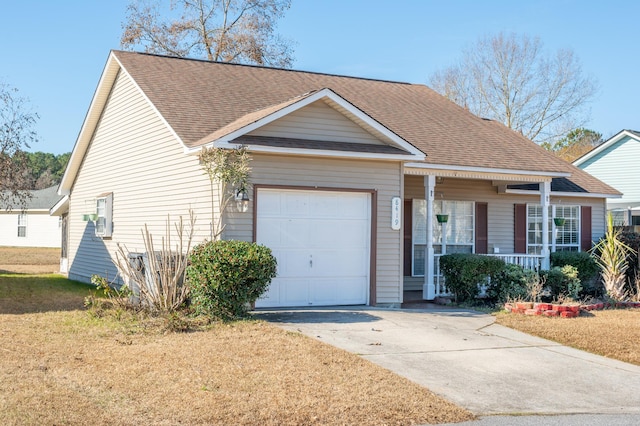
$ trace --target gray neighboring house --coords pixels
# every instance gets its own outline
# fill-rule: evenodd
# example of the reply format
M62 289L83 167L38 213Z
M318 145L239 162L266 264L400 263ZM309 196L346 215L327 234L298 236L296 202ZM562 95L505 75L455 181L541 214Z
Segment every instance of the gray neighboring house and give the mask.
M447 293L437 267L442 253L465 252L495 256L530 267L548 267L551 250L586 250L605 230L605 198L620 196L619 192L583 171L559 159L502 124L477 117L423 85L185 59L130 52L111 51L60 185L60 194L68 197L68 271L70 278L89 282L92 273L118 279L113 260L119 243L133 252L145 251L140 233L145 223L158 240L164 233L167 214L174 220L193 210L197 216L195 243L210 239L212 196L209 181L199 165L198 154L203 147L247 147L252 156L251 187L244 195L249 199L247 208L231 208L226 216L223 238L255 241L271 248L278 261L278 275L257 307L344 305L358 304L396 306L402 302L404 290L421 290L426 300Z
M62 198L57 192L57 185L43 189L30 191L32 196L27 202L25 206L13 206L9 211L6 206L0 206L0 246L25 247L61 247L61 225L60 218L49 216L50 208L56 204Z
M622 198L607 198L607 210L611 212L616 225L633 226L640 226L640 132L632 130L623 130L573 162L574 165L584 170L622 192Z

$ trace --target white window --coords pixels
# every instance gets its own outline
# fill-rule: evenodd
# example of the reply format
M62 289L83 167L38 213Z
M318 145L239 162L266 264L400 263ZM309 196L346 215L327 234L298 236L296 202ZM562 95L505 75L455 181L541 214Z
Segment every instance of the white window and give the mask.
M443 254L443 249L446 245L446 253L474 253L474 226L475 222L474 211L474 203L470 201L455 201L439 200L434 202L433 227L433 246L435 255ZM412 206L412 222L413 226L412 233L413 250L412 257L412 276L424 276L426 229L426 200L414 199ZM439 214L448 214L448 219L445 225L438 223L437 218ZM443 241L442 230L446 227L446 237Z
M18 215L17 236L20 237L26 237L27 235L27 215L25 214L20 214Z
M95 232L97 236L104 237L111 237L112 233L112 210L113 194L103 194L96 199L96 212L97 218L95 224Z
M549 242L552 251L580 251L580 206L564 206L551 205L549 208L549 222L548 226L549 234ZM527 254L540 254L542 249L542 205L527 205ZM556 225L555 219L563 219L564 223Z

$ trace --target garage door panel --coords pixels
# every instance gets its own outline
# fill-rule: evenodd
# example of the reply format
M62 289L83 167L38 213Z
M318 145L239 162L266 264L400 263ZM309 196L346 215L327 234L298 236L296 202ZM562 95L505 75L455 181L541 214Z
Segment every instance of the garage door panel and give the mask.
M281 205L282 203L281 198L281 194L276 192L260 192L260 213L263 217L267 217L271 216L280 217L282 210Z
M340 203L340 208L339 213L341 217L346 218L359 218L368 217L369 209L369 202L368 197L355 197L346 195L341 198Z
M272 280L267 289L256 301L256 306L263 307L275 307L280 306L280 298L279 293L280 287L278 283L278 278Z
M313 216L318 217L327 217L334 218L339 216L339 204L340 198L338 195L330 194L322 194L320 195L316 195L312 200L310 204Z
M308 304L309 296L309 282L306 280L301 280L297 278L283 278L280 282L280 294L282 306L304 306Z
M355 220L321 219L313 220L313 225L309 230L309 247L334 247L339 248L346 243L350 246L357 245L361 248L366 249L369 244L369 223L365 220Z
M330 250L332 251L314 252L313 259L312 276L333 276L337 277L344 276L364 276L368 265L368 255L360 250Z
M359 221L352 220L348 221L343 221L339 226L339 234L343 240L351 242L351 246L357 243L361 247L368 247L370 236L370 230L368 221Z
M282 224L282 220L275 218L262 218L261 222L260 233L257 239L260 243L268 246L273 250L278 248L282 246L282 241L281 239L283 235Z
M322 219L313 220L313 225L309 227L309 247L330 247L339 245L341 237L337 231L339 224L338 220Z
M324 279L320 278L311 280L310 285L310 304L318 306L324 305L355 304L362 304L366 297L366 279L358 277L356 278L334 279Z
M310 276L312 272L310 269L310 254L302 253L296 250L282 249L272 249L272 253L277 262L277 276L280 277L292 276L301 277L305 277Z
M304 217L308 216L309 212L309 197L307 193L303 193L286 192L288 193L284 193L282 201L284 205L282 207L283 213L286 213L290 217Z
M263 307L356 304L366 304L369 287L370 235L370 195L366 193L269 189L258 189L257 222L257 241L271 248L278 262L278 276L273 280L267 293L255 303L257 307ZM267 212L263 211L262 204L265 199L269 201Z
M304 306L308 305L309 295L308 291L309 285L308 281L304 280L289 278L276 278L271 282L267 291L261 298L256 301L256 305L262 307L277 307Z
M281 276L307 277L312 274L311 268L310 267L311 255L305 252L294 250L281 250L283 268Z

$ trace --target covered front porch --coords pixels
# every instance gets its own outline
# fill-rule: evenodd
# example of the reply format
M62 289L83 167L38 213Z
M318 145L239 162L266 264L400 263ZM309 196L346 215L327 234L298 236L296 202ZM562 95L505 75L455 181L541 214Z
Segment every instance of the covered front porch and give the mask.
M565 177L565 173L552 173L544 175L521 171L517 173L498 170L493 171L432 169L421 167L406 167L404 187L404 291L421 290L423 299L430 300L449 294L438 266L440 257L448 253L473 253L498 257L508 263L517 264L530 269L550 269L550 252L558 250L581 250L581 233L590 240L592 234L581 229L581 217L586 215L582 206L589 200L577 201L568 197L556 197L552 200L551 184L553 179ZM589 206L589 226L590 230L590 210Z

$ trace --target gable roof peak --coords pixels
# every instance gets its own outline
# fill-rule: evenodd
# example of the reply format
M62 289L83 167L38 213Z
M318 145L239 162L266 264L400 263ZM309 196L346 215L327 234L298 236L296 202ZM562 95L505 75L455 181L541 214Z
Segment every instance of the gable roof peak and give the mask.
M623 129L599 145L575 160L571 163L576 166L579 166L606 150L613 145L617 143L625 137L629 137L636 140L640 141L640 132L632 130L627 129Z

